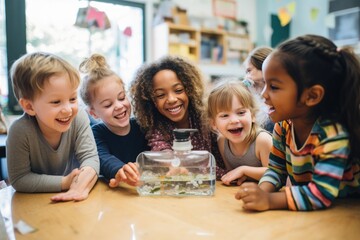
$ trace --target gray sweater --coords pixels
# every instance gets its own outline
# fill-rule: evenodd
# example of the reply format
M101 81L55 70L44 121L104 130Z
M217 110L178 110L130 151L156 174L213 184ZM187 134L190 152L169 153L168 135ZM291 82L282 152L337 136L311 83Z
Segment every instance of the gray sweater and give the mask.
M17 191L24 192L61 192L61 183L62 177L70 173L74 168L87 166L92 167L99 175L99 159L93 134L89 122L88 114L84 110L79 110L68 131L63 133L57 150L54 150L44 138L38 126L36 119L26 113L14 122L10 127L8 134L6 145L6 150L8 169L8 174L10 183Z

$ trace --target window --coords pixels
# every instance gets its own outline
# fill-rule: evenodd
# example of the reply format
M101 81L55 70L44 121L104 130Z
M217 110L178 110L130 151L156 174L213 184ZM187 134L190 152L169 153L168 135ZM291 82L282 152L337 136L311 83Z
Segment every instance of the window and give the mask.
M144 29L145 19L145 4L118 0L100 0L96 1L80 0L22 0L24 7L26 26L26 36L22 38L26 45L26 52L43 51L54 53L64 58L77 68L83 59L90 56L93 53L99 53L105 56L110 66L118 75L122 77L127 87L132 79L135 72L145 60L145 33ZM17 22L17 25L10 28L12 32L19 31L12 34L7 32L8 36L11 35L14 41L18 41L20 31L18 25L20 21L14 16L20 12L18 5L12 1L6 1L6 5L10 5L11 10L6 9L6 13L10 11L10 22ZM9 93L9 107L14 112L21 110L13 96ZM86 20L89 25L77 24L82 15L88 16L84 10L88 9L93 10ZM12 62L24 53L14 47L9 50L13 52L10 58ZM107 24L104 28L103 19ZM0 0L2 3L6 0Z
M112 69L122 77L127 85L130 81L135 70L144 62L143 15L143 9L137 7L129 6L108 2L93 1L63 0L50 1L46 0L26 0L27 52L39 51L46 51L54 53L64 58L77 67L84 58L89 56L93 53L99 53L104 55L107 59ZM83 26L75 25L77 18L81 18L84 11L92 25L83 24ZM108 18L108 26L105 26L106 20ZM106 16L105 20L100 18Z
M330 38L334 41L336 45L342 46L346 45L350 45L358 43L360 39L360 10L359 6L354 8L346 9L332 13L335 19L335 27L329 29Z

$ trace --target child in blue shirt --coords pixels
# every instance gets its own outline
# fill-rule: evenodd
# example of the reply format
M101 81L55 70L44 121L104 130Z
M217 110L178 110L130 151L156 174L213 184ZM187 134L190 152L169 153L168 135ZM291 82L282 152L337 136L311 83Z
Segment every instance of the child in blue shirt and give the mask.
M148 149L144 134L137 123L134 118L131 118L131 105L126 95L124 84L120 77L110 69L104 57L99 54L94 54L80 64L80 71L86 74L81 87L80 94L84 102L88 107L89 113L96 119L100 119L100 122L92 126L92 128L96 142L100 159L100 172L109 182L109 187L117 187L121 181L133 186L136 185L139 179L139 172L134 162L139 153Z

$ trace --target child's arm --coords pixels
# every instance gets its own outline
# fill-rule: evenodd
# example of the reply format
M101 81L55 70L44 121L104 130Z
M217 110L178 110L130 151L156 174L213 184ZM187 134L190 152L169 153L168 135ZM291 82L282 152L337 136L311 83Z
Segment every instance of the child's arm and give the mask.
M54 167L47 162L55 161L59 162L57 157L52 155L53 151L49 152L34 126L33 120L25 114L15 121L10 127L8 133L6 145L6 149L8 173L10 184L19 192L60 192L61 188L62 174L48 174L48 172L53 171Z
M284 138L282 136L282 124L277 123L274 128L273 139L273 144L272 149L270 155L270 163L268 168L260 180L259 186L255 183L244 183L240 186L240 190L238 192L234 197L239 200L243 200L244 204L244 208L251 210L255 210L262 211L270 209L280 209L287 208L286 196L284 192L277 192L285 183L287 175L285 155L285 143L283 142Z
M66 176L62 177L61 186L61 190L64 191L69 189L72 183L74 178L76 178L81 171L77 168L75 169L73 169L71 173L70 173Z
M288 205L290 210L303 211L322 209L330 207L334 199L339 196L340 189L344 188L343 183L347 183L352 184L354 177L351 170L351 166L347 164L349 153L349 138L347 133L340 124L334 125L335 124L317 123L316 130L311 136L313 140L305 146L309 151L302 159L297 156L292 156L289 151L288 157L292 164L292 168L294 180L299 183L289 187L285 187L285 191ZM279 161L275 158L270 158L275 162L271 164L273 169L275 169ZM271 180L269 178L265 181Z
M109 132L106 128L106 126L101 124L97 124L92 127L92 129L96 143L99 157L100 159L100 171L103 176L108 180L114 178L117 173L117 172L126 164L114 155L110 153L109 138L110 137L105 134L109 134ZM125 146L116 146L119 147L123 147ZM126 151L125 147L124 151Z
M305 165L300 165L295 169L298 171L297 178L299 179L307 177L308 173L300 174L305 169L311 169L313 173L307 184L285 187L284 191L277 193L279 194L271 193L268 198L265 195L265 202L269 203L267 206L269 209L282 208L288 208L291 210L297 210L306 211L326 208L330 206L332 202L339 194L342 179L348 182L354 181L353 175L351 171L351 166L347 165L347 160L349 152L348 146L349 142L348 135L344 133L342 128L339 124L335 129L330 126L325 126L323 132L316 130L324 135L318 135L319 139L315 141L319 143L316 147L311 150L311 155L315 164L313 168L304 162ZM260 188L268 191L279 190L279 172L283 167L279 168L286 160L279 158L274 149L270 158L271 159L269 169L261 179ZM256 200L260 194L259 188L252 188L252 190L244 183L242 186L243 192L236 195L237 199L243 199L244 203L247 202L247 208L255 210L265 210L267 205L257 204ZM274 148L279 146L274 140ZM285 198L286 204L282 203ZM246 192L245 187L248 188Z
M249 178L252 179L259 181L267 169L267 167L260 167L244 166L240 166L230 171L224 175L222 176L221 181L226 185L230 185L232 181L237 180L237 184L240 185Z
M79 201L83 200L87 198L90 191L96 182L98 178L99 170L99 159L96 145L92 130L91 130L88 116L85 111L79 111L77 116L73 123L74 131L72 132L72 136L75 153L76 158L79 162L81 171L73 180L68 191L64 193L59 194L51 198L52 201L68 201L72 200Z
M69 190L66 192L58 194L52 197L51 198L52 201L80 201L84 200L88 197L89 193L95 184L97 180L97 174L95 170L91 167L83 167L78 174L74 177Z

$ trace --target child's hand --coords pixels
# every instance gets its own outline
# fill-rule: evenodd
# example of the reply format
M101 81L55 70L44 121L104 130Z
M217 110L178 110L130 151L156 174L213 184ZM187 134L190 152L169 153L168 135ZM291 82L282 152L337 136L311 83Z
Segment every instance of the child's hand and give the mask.
M132 186L136 186L139 184L140 174L138 170L138 166L137 163L135 163L129 162L120 169L119 169L114 178L110 180L109 186L113 188L118 186L120 182L124 182L129 185Z
M170 177L171 176L180 174L181 176L181 174L186 175L190 174L189 173L188 169L187 169L184 167L170 167L168 173L167 171L166 176Z
M230 171L221 177L221 180L223 184L227 185L231 185L231 183L235 180L237 180L237 185L241 185L247 178L243 170L243 167L241 166L239 167L234 169Z
M75 177L72 178L72 182L68 191L56 195L52 197L51 196L51 200L55 202L64 201L80 201L84 200L88 197L89 193L96 182L97 180L97 175L94 169L90 167L83 167L78 173Z
M74 178L78 176L78 174L82 171L77 168L75 169L73 169L72 172L62 178L61 188L62 192L63 190L67 190L69 189L72 182Z
M240 187L239 191L235 194L235 198L243 201L243 208L247 210L265 211L266 210L270 209L270 193L263 190L255 183L247 182L248 183L243 183Z

